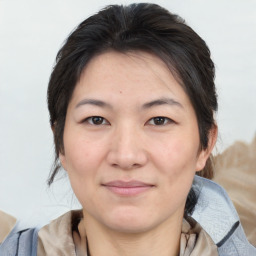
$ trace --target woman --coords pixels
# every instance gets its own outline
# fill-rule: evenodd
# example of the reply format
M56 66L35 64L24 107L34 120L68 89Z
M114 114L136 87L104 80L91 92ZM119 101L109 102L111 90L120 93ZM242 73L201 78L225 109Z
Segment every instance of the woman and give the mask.
M90 255L94 256L119 255L243 255L253 249L245 239L241 253L234 242L238 232L243 238L243 232L239 223L234 221L225 226L220 236L213 234L210 223L203 218L205 210L203 203L212 203L221 193L224 202L220 211L237 216L231 204L218 186L202 178L195 178L195 174L211 180L213 173L210 156L217 137L217 127L213 116L217 108L217 102L214 81L214 65L210 57L210 52L204 41L179 17L156 5L150 4L133 4L126 7L120 6L109 6L82 22L68 38L58 54L55 67L51 75L48 90L48 105L55 144L56 154L55 167L49 179L49 186L62 166L67 173L74 191L83 208L81 211L74 211L66 214L39 230L29 230L19 233L19 241L26 239L26 246L32 241L31 253L39 255ZM195 214L201 221L207 232L190 216L195 209ZM16 252L23 246L21 242L17 242ZM213 190L212 195L208 195L209 190Z

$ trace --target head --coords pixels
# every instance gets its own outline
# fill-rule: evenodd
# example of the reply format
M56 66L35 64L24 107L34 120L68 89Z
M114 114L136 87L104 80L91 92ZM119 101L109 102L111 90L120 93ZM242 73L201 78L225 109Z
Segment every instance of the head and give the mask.
M197 150L198 155L203 151L210 152L214 143L213 134L217 132L213 113L217 110L217 100L214 82L214 65L210 57L210 52L206 44L181 18L154 4L133 4L128 6L109 6L82 22L70 35L58 53L55 66L50 78L48 90L48 104L51 126L54 132L55 152L55 164L49 180L49 184L53 183L54 178L60 169L59 156L65 156L64 132L66 125L68 108L79 82L86 78L86 69L96 60L111 53L122 55L150 56L157 59L166 65L170 73L188 98L195 114L199 142ZM210 157L196 174L210 179L214 176ZM191 213L195 204L195 196L191 190L186 201L185 213Z

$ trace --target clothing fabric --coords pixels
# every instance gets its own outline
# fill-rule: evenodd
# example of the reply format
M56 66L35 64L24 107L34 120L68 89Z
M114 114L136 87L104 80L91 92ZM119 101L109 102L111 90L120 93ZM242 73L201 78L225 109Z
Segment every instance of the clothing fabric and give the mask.
M183 220L182 230L180 242L180 256L196 256L200 255L211 256L215 256L219 255L217 250L217 246L216 246L211 238L202 228L199 223L198 223L194 220L191 218L187 219L189 220Z
M14 227L16 223L16 219L12 216L0 210L0 244L3 241Z
M0 246L0 255L3 256L36 256L37 254L37 228L33 228L17 231L15 227L12 231Z
M243 229L237 212L232 202L223 188L214 182L210 180L201 177L195 176L195 178L192 186L198 197L198 200L192 216L202 227L210 236L218 247L219 255L228 256L247 256L256 255L256 248L249 243Z
M88 256L87 251L87 246L85 236L72 229L77 222L82 219L82 211L71 211L60 217L41 229L38 234L38 256L53 255L61 255L66 256L70 255L75 256ZM191 218L187 220L183 219L181 236L180 245L180 256L196 256L200 255L209 256L218 256L217 247L212 240L208 234L202 229L200 225ZM73 237L76 237L76 242L74 243ZM54 237L56 239L51 239Z
M31 228L20 230L19 223L15 218L10 215L0 211L0 256L37 256L37 228Z
M231 146L226 149L223 153L216 156L215 159L215 174L214 181L224 187L235 206L241 220L242 225L245 231L247 237L251 244L256 245L256 136L253 141L249 144L242 142L236 142Z

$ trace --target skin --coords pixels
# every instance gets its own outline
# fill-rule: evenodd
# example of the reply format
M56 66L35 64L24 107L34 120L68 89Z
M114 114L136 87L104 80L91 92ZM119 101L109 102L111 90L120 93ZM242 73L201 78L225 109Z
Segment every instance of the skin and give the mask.
M157 57L147 53L137 52L123 54L114 52L107 52L93 58L86 67L76 86L68 107L64 132L64 154L60 154L61 163L69 176L72 187L83 208L84 218L82 226L86 231L91 255L99 256L114 255L161 255L179 255L179 242L186 198L190 189L195 173L203 168L215 142L214 136L210 135L210 144L209 149L199 152L200 142L196 115L188 97L165 64ZM146 183L145 189L136 193L130 189L121 188L116 190L105 185L115 180L128 182L134 180ZM94 116L101 118L90 118Z

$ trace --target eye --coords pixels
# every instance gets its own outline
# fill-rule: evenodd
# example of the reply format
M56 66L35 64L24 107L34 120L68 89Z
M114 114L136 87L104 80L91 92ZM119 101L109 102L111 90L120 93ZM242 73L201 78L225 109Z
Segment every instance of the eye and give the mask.
M110 123L104 118L100 116L91 116L93 117L89 117L84 120L84 122L86 122L92 125L106 125Z
M152 125L156 125L160 126L161 125L165 125L169 123L173 123L174 121L166 117L158 116L159 117L155 117L149 120L148 123L148 124Z

